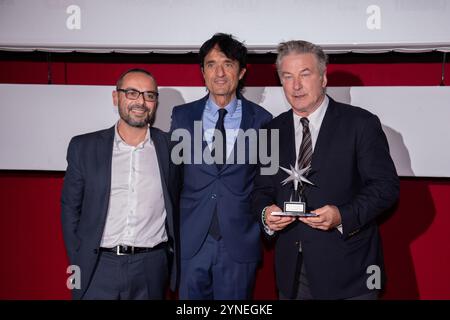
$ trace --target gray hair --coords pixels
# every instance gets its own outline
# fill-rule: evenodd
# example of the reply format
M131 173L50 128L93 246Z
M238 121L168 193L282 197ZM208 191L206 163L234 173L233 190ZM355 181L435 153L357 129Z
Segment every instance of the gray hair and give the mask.
M290 40L292 41L284 42L280 43L277 48L277 53L276 66L279 73L282 59L286 56L290 54L306 54L310 53L316 56L318 63L319 71L321 75L324 75L328 61L328 57L320 46L314 44L306 41L300 40Z

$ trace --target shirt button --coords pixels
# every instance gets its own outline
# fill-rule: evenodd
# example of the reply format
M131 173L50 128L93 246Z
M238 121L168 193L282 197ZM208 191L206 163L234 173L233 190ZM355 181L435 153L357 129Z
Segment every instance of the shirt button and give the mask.
M216 199L217 195L216 194L212 194L211 197L211 199Z

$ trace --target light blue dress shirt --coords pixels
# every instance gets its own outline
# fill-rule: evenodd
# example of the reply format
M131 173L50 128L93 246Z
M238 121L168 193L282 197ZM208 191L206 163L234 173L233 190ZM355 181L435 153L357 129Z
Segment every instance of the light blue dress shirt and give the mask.
M237 137L241 122L242 118L242 101L235 98L224 108L228 111L224 119L224 125L226 132L227 154L227 158L229 157L234 147L235 142ZM215 104L213 100L209 97L206 103L205 109L204 109L202 122L203 124L204 138L208 145L210 149L212 149L212 140L214 132L219 115L218 110L221 108Z

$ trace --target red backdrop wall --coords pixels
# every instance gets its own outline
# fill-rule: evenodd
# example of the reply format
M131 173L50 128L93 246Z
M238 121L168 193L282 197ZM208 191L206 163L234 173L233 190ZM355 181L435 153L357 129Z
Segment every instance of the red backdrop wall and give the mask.
M0 177L0 299L67 299L71 296L66 286L66 275L67 260L62 238L59 201L64 172L7 171L2 170ZM400 200L393 212L380 219L388 281L383 299L450 299L450 214L450 180L442 178L402 178ZM0 52L0 83L99 85L113 85L120 74L130 67L145 67L153 73L161 86L203 86L203 81L194 55L57 54ZM400 54L389 53L376 55L343 54L331 56L328 70L329 86L438 86L441 80L442 55L438 53L416 54ZM279 86L274 66L274 54L261 55L251 55L247 79L247 86ZM270 244L265 244L264 259L258 273L254 295L255 299L276 299L276 292L273 270L273 250ZM450 74L450 65L445 63L446 74ZM17 100L20 106L20 96Z

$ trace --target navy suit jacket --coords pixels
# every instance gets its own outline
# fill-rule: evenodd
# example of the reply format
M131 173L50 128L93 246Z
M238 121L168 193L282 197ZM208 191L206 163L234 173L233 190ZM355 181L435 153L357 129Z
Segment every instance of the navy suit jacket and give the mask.
M70 263L79 266L81 270L81 288L72 290L73 299L81 299L91 280L99 254L99 249L106 221L110 195L111 181L111 172L113 145L115 127L107 129L74 137L69 144L67 156L68 165L64 181L61 201L62 209L62 225L65 244ZM176 210L177 206L176 197L173 192L176 185L176 179L170 167L169 148L169 142L167 134L156 128L150 128L151 138L155 146L161 177L165 206L167 214L166 224L172 256L177 258L177 235ZM170 280L172 289L176 287L177 261L172 263Z
M294 222L280 232L276 232L275 263L278 289L286 296L293 297L296 291L295 282L298 248L300 241L302 246L303 260L312 295L318 299L339 299L353 297L369 292L366 283L369 276L367 269L371 264L380 267L381 284L384 280L384 270L381 244L376 222L376 217L394 204L399 194L399 182L393 162L390 156L387 141L378 118L369 112L360 108L336 102L330 98L328 109L323 120L312 158L310 179L316 186L307 186L305 192L308 211L327 205L334 205L338 207L342 216L343 235L336 229L325 231L312 228L298 221ZM272 176L256 176L253 197L253 207L256 214L261 214L264 207L273 204L283 208L284 201L288 201L293 188L291 183L282 187L281 183L288 175L279 169L278 173ZM287 168L296 162L295 138L293 120L293 111L289 110L275 118L268 126L269 129L280 129L280 166Z
M183 184L180 200L180 228L181 258L188 259L195 255L201 247L207 235L216 206L221 234L230 255L236 262L257 262L261 257L260 231L257 218L251 210L251 194L253 187L253 182L258 164L248 164L248 140L245 146L246 154L246 164L226 164L219 170L215 164L183 164L180 169L183 177ZM194 137L194 121L201 121L208 96L199 100L183 105L175 107L172 114L172 126L171 131L181 128L188 130L192 137ZM261 107L240 96L242 103L242 117L240 128L244 130L251 129L259 129L269 122L272 118L271 114ZM203 149L208 148L206 143L201 135ZM194 139L191 139L191 152L194 153ZM233 150L236 150L236 142Z

